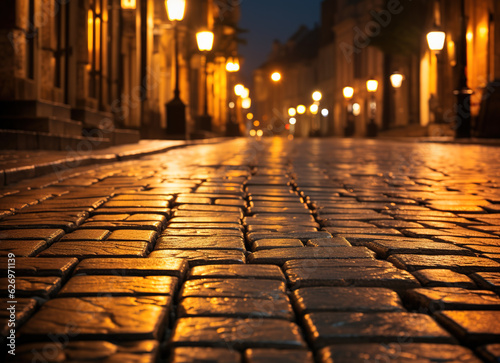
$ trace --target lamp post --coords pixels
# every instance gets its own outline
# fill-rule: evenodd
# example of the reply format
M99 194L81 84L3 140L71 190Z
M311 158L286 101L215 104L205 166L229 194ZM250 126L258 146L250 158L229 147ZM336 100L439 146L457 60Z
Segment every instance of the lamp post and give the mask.
M203 111L203 115L199 116L199 124L201 130L207 131L211 131L211 117L208 113L208 83L207 60L207 53L212 50L214 39L214 33L210 31L201 31L196 34L197 43L199 51L203 53L204 75L204 96Z
M353 97L354 93L354 89L348 86L343 88L343 94L344 98L346 101L346 125L344 129L344 134L346 137L350 137L354 135L355 129L354 121L351 116L352 114L352 107L350 103L350 101Z
M179 81L179 60L178 37L178 22L184 18L186 0L166 0L165 3L169 20L174 23L174 36L175 58L175 81L174 98L166 104L167 124L167 133L173 135L177 135L185 139L187 130L186 125L185 105L180 98Z
M378 88L378 81L372 78L366 82L366 88L370 95L369 106L370 113L369 118L369 122L367 132L367 137L376 137L378 132L378 128L376 122L376 102L375 93Z
M234 106L228 108L228 115L226 125L226 136L236 136L240 133L237 126L238 122L236 117L236 110L235 103L233 100L233 92L228 92L230 103ZM233 78L234 73L239 71L240 69L239 61L237 57L228 57L226 64L226 70L229 75L229 86L231 90L234 81L234 76Z
M392 75L391 73L390 80L391 84L394 90L394 107L392 108L393 112L393 116L392 119L394 120L394 124L397 124L397 118L398 114L397 110L398 98L398 89L401 88L404 77L401 73L396 71Z
M467 20L465 14L465 0L461 0L460 7L461 5L461 16L460 20L461 24L460 45L457 60L457 68L459 72L459 79L458 86L454 93L456 97L456 113L455 138L467 138L471 137L471 112L470 108L471 104L471 96L473 92L468 86L467 71Z
M311 97L314 102L310 107L309 110L310 111L312 115L311 132L311 136L320 136L321 125L320 124L320 120L318 116L319 110L320 101L322 100L323 96L321 92L319 91L314 91L311 96Z

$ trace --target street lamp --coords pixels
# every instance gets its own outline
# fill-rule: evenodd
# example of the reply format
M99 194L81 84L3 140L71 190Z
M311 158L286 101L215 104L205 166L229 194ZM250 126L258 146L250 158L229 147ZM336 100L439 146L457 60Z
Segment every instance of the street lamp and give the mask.
M212 50L214 39L214 33L210 31L201 31L196 34L197 43L199 51L203 53L204 75L204 100L203 115L199 117L200 125L200 129L207 131L211 131L211 117L208 113L208 83L207 60L207 53Z
M121 0L121 8L123 9L127 9L132 10L136 9L136 0Z
M245 90L245 89L244 85L240 84L236 84L234 88L234 92L236 96L241 96Z
M305 113L306 111L306 107L304 105L300 105L298 106L297 106L296 110L299 115L301 115Z
M271 77L272 81L277 82L281 80L281 74L279 72L276 72L272 73Z
M367 90L370 94L370 99L369 103L370 115L367 133L367 137L373 137L377 136L378 131L376 122L375 117L376 119L376 104L375 93L378 88L378 81L374 79L371 79L366 82L366 86Z
M227 113L226 130L226 136L236 136L240 133L237 126L238 122L236 114L235 103L233 100L234 95L230 91L228 97L232 105L234 106L229 108ZM228 73L228 82L230 88L234 81L234 74L240 70L240 67L238 57L232 56L228 58L226 64L226 70Z
M166 0L165 3L169 20L174 23L174 36L175 58L175 81L174 98L166 104L167 118L167 133L174 135L186 135L186 124L185 105L180 98L179 79L179 59L178 36L178 22L182 20L184 17L186 2L185 0Z
M436 27L437 28L433 30L428 33L426 37L427 39L428 45L430 50L436 52L440 52L444 47L445 40L446 36L445 32L441 30Z
M292 117L296 116L297 112L295 108L292 107L288 109L288 114L291 118Z
M394 72L390 77L390 79L392 86L396 89L400 88L404 79L404 77L401 73L397 72Z
M352 114L352 107L350 103L350 101L353 97L354 93L354 89L348 86L343 88L343 94L344 98L346 101L346 125L344 129L344 135L347 137L353 136L355 131L355 127L354 122L351 116Z
M460 47L458 52L457 63L456 67L459 73L459 79L458 86L454 93L456 97L456 103L455 107L457 112L455 130L455 138L467 138L471 137L471 96L474 92L468 87L467 70L467 19L465 13L465 0L461 0L461 16L460 20L461 24Z
M237 72L240 70L240 66L239 61L237 57L229 57L227 60L226 67L226 71L230 72L231 73Z

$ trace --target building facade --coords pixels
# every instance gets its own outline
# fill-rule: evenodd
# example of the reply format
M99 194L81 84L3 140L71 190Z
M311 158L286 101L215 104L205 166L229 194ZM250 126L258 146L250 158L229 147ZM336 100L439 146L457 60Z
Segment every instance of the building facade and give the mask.
M255 85L257 93L268 94L268 99L279 97L280 109L286 109L310 101L307 94L316 89L322 92L321 108L326 107L325 117L320 117L319 135L354 136L373 136L373 128L370 124L376 124L376 133L400 128L409 135L434 136L453 135L461 121L455 92L465 77L468 88L472 94L469 106L458 106L470 108L473 132L479 133L477 121L481 114L481 104L495 92L494 81L500 78L500 48L499 1L490 0L323 0L316 52L305 62L299 57L288 56L281 62L273 56L255 73ZM301 75L308 79L298 87L303 93L302 97L288 97L272 91L274 86L268 82L261 82L263 75L271 73L271 68L283 69L282 79L287 91L293 90L293 85L286 83L289 78L300 84ZM427 41L427 34L433 30L445 31L444 48L438 52L430 50ZM394 87L390 76L395 73L402 75L403 81L399 87ZM376 80L378 86L375 92L368 92L367 80ZM345 98L343 92L344 87L353 87L353 97ZM268 117L269 107L260 106L259 111L262 118ZM302 126L298 117L295 129L309 128L309 120ZM464 15L466 27L464 34L460 20ZM465 42L466 48L465 52L459 52Z
M137 141L140 137L165 138L168 122L164 105L174 96L175 76L174 26L168 19L164 0L13 0L0 2L0 121L3 134L18 137L17 147L41 148L64 149L90 137L97 147L120 143ZM196 116L201 113L201 101L204 97L204 75L195 36L197 31L207 29L216 33L214 49L207 56L209 112L213 119L212 130L219 133L224 132L227 120L227 75L225 69L226 57L237 52L236 27L239 17L239 8L233 1L187 0L185 18L177 24L179 37L179 86L181 98L186 105L187 133L197 132Z

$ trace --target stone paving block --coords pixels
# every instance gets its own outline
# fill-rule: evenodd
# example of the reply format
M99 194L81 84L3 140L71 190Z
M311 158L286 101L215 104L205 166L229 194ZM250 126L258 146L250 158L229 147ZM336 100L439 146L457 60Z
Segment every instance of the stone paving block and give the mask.
M285 320L275 319L254 319L198 317L192 318L184 318L178 319L171 339L171 344L176 347L181 346L194 346L223 347L235 349L258 348L277 348L281 349L292 348L305 348L305 344L301 336L298 326L291 322Z
M169 208L169 201L151 200L133 200L129 201L121 200L116 200L112 200L107 202L102 205L102 208L129 208L133 207L134 208Z
M250 207L247 209L249 214L253 215L256 214L267 214L265 213L273 214L277 214L284 215L282 214L290 215L294 214L303 215L309 215L313 212L307 208L304 204L303 206L293 207L260 207L258 206L254 207Z
M471 275L472 279L477 282L477 284L483 288L493 291L500 295L500 272L478 272Z
M37 305L37 301L32 298L16 298L15 311L15 317L16 331L35 313ZM11 308L12 304L7 302L11 300L2 299L0 302L0 337L2 340L9 335L11 327L9 327L9 322L12 323L10 312L7 308Z
M172 350L169 362L172 363L194 363L192 362L201 363L241 363L241 354L237 351L224 348L196 347L177 347Z
M291 248L304 247L304 244L298 239L261 239L252 243L252 251L259 251L280 248Z
M223 214L223 215L227 213L230 214L240 215L240 218L243 218L242 208L238 207L224 206L206 205L184 204L176 207L178 211L196 211L200 212L203 211Z
M243 226L237 223L169 223L167 228L171 230L174 229L198 229L223 230L228 229L226 230L243 231Z
M243 265L216 265L196 266L189 270L188 279L235 279L233 278L242 279L259 279L269 280L286 281L284 274L278 266L272 265L250 265L247 264Z
M15 229L61 229L67 232L74 230L78 225L72 221L66 221L58 218L50 219L49 218L39 219L30 218L28 214L22 214L13 216L11 217L18 217L14 219L0 221L0 230L4 229L8 230Z
M238 279L218 279L212 278L210 279L203 279L187 280L184 284L179 295L181 299L189 297L200 297L241 298L275 300L284 300L288 301L286 294L286 286L284 282L275 280L260 280Z
M293 268L307 272L310 274L314 273L315 269L320 268L394 268L394 265L386 261L371 259L356 259L334 259L330 260L324 259L313 259L291 260L287 261L283 266L283 271Z
M381 258L386 259L391 255L396 254L413 254L436 255L473 255L473 253L468 249L457 246L450 243L445 243L420 241L416 238L413 242L394 240L379 240L367 243L366 246L378 254L377 255Z
M467 275L458 273L448 269L424 269L413 272L413 275L418 279L422 286L429 287L459 287L464 288L473 289L477 287L476 285Z
M423 228L425 227L421 224L414 222L405 221L401 220L377 220L368 222L380 228L399 228L410 229L419 228Z
M261 239L288 239L286 238L300 239L304 243L311 239L320 238L331 238L333 237L329 232L321 231L316 232L301 232L279 233L262 233L260 232L248 233L247 236L248 241L253 242L257 241Z
M145 257L150 249L150 245L146 242L134 241L70 241L66 242L59 242L54 244L50 247L39 254L40 257L75 257L81 259L95 257Z
M323 228L329 232L333 235L354 234L382 235L402 236L402 233L395 229L391 228L348 228L328 227Z
M162 336L167 320L172 300L170 296L150 296L146 297L92 297L70 298L58 298L50 300L44 304L38 312L19 330L22 341L47 341L51 335L59 336L65 335L71 340L137 340L158 339Z
M476 345L480 344L497 343L500 339L500 311L488 311L478 310L474 311L454 310L436 312L435 316L438 322L460 339L463 343Z
M327 227L344 228L374 228L377 226L374 224L372 224L360 221L352 220L330 220L326 223L323 225Z
M157 232L161 232L164 228L165 222L159 221L143 221L126 220L122 221L93 221L87 222L81 225L78 229L97 229L118 230L149 230Z
M308 241L307 240L306 246L309 247L352 247L352 246L345 238L341 237L332 237L334 238L312 239Z
M189 297L184 299L179 303L178 312L179 318L186 317L228 317L251 318L265 318L284 319L290 321L294 319L294 313L288 299L264 300L266 299L215 297L208 298L198 297Z
M465 273L497 271L500 269L500 263L486 258L467 256L443 255L420 255L398 254L393 254L387 260L399 268L405 269L411 272L416 270L434 268L443 269L447 268L459 273Z
M131 362L152 363L157 361L159 354L159 343L154 340L144 340L146 341L127 342L87 341L79 341L69 342L64 344L51 342L39 343L29 343L20 345L16 347L16 356L6 362L12 362L29 363L34 362L61 363L68 362L72 363L79 362L94 362L99 363L110 362Z
M360 287L381 287L390 288L396 290L403 290L420 286L417 280L411 274L406 271L393 268L370 268L348 267L344 268L332 267L319 267L311 269L295 268L288 268L285 272L292 289L304 287L325 286L334 286L347 287L351 286Z
M378 362L405 363L419 362L426 363L481 363L480 359L476 357L472 351L462 346L449 344L411 343L404 342L402 343L396 343L380 344L374 343L352 344L333 345L321 349L318 355L320 363L355 363Z
M238 218L236 219L232 217L223 216L219 215L212 215L208 216L202 216L192 217L188 216L180 217L174 217L169 220L169 223L183 223L188 225L195 224L217 223L224 224L239 224L240 219Z
M58 295L58 297L72 297L95 296L145 296L152 295L161 296L163 295L174 296L177 288L178 278L170 276L124 276L118 275L114 276L98 275L94 275L86 276L78 275L72 277L65 285Z
M500 343L498 344L491 344L478 348L478 352L485 361L489 363L498 363L500 360Z
M460 246L471 245L494 245L498 243L498 239L488 238L469 238L453 236L441 236L435 239L437 241L447 242L455 244Z
M49 244L50 244L60 239L64 234L64 230L60 229L16 229L12 230L0 230L0 240L45 240Z
M327 247L321 248L306 247L302 248L279 248L254 252L248 256L248 263L269 264L282 265L289 260L306 259L341 259L362 258L371 259L375 257L373 252L364 247Z
M79 263L74 273L76 275L106 275L129 276L174 276L182 279L185 275L188 267L187 263L184 259L168 258L157 259L155 258L143 258L139 259L133 258L92 258L86 259Z
M114 230L106 239L106 241L140 241L147 242L150 246L155 241L158 235L156 231L140 230Z
M280 225L253 225L247 226L247 231L250 233L281 233L281 234L290 232L294 233L301 232L317 232L319 228L315 227L304 226L291 224L282 224Z
M336 227L335 223L342 220L353 221L357 221L368 222L372 223L376 220L393 220L393 217L376 213L349 213L345 214L319 214L318 219L324 227L331 227L329 226Z
M278 362L297 363L313 363L314 361L312 352L306 350L288 349L271 349L258 348L254 349L249 349L245 350L244 355L246 363L274 363Z
M202 197L183 195L185 196L178 196L175 201L175 204L179 205L182 204L203 204L208 205L212 204L212 199L207 197Z
M243 238L244 236L243 232L239 230L217 229L210 229L206 228L202 229L167 229L162 233L162 237L214 237L219 236L234 237L238 237Z
M242 222L246 225L265 224L274 224L289 223L305 225L314 226L318 225L316 221L312 215L286 215L288 216L265 214L261 215L257 214L253 216L244 217Z
M46 258L24 257L16 257L15 266L15 272L17 277L22 276L53 276L62 277L64 281L71 272L78 263L77 258ZM7 258L0 258L0 276L7 276L7 266L8 268Z
M137 207L117 208L106 208L102 207L92 211L92 216L103 214L109 215L110 214L155 214L155 215L159 214L169 217L172 211L168 208L141 208Z
M222 236L212 237L187 237L165 236L161 236L156 243L155 250L166 250L170 249L185 250L202 250L206 249L217 250L237 250L243 252L245 251L245 243L241 237Z
M291 297L295 307L301 315L314 312L390 312L405 311L405 310L397 293L389 289L382 288L346 287L308 287L306 288L300 288L292 292Z
M361 343L391 343L400 342L402 337L416 343L447 343L451 344L455 342L454 338L434 321L430 316L423 314L400 312L366 313L322 312L304 315L304 321L307 334L316 350L332 344Z
M60 241L82 241L103 240L110 235L110 231L103 229L86 229L84 230L77 230L71 233L69 233L63 236Z
M28 276L17 276L15 280L15 296L20 297L31 298L38 297L42 299L48 299L55 296L61 287L62 283L60 277L50 277ZM2 277L0 280L0 296L7 297L8 295L8 287L9 283L7 278Z
M0 257L8 257L9 253L13 253L17 257L30 257L35 256L44 249L48 247L47 241L41 240L0 240Z
M169 258L184 259L188 261L190 267L202 265L219 264L244 264L246 259L243 252L236 250L211 250L209 249L197 250L164 249L166 250L155 250L147 257L154 258Z
M431 312L439 310L500 310L500 298L493 292L485 290L469 290L457 287L435 287L433 288L423 288L408 290L406 293L406 300L414 306L427 309Z

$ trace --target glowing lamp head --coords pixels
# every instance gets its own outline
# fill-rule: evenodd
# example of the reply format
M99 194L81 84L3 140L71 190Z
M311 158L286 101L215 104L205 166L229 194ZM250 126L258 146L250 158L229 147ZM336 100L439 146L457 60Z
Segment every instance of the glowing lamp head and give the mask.
M290 117L294 117L297 113L296 109L292 107L293 108L289 108L288 110L288 114Z
M281 80L281 74L279 72L276 72L272 73L271 77L272 81L277 82Z
M343 94L344 98L348 100L352 98L354 94L354 89L351 87L344 87L343 90Z
M400 88L404 79L404 77L401 73L397 72L395 72L390 76L390 80L393 87L396 88Z
M319 108L317 104L313 104L309 107L309 111L314 115L318 114Z
M136 0L121 0L121 8L123 9L132 10L136 9Z
M321 114L323 117L327 117L329 114L329 110L325 108L321 110Z
M438 52L442 50L444 47L445 40L446 36L445 32L439 30L435 30L430 32L427 34L427 39L428 45L430 50Z
M245 89L244 85L240 84L236 84L238 85L235 85L234 90L236 96L241 96L243 93Z
M296 110L298 114L302 115L303 114L306 112L306 107L303 105L299 105Z
M179 21L183 20L185 12L186 0L166 0L165 2L167 10L167 14L170 21Z
M249 98L244 98L242 101L242 106L240 106L244 109L250 109L251 107L251 99Z
M214 39L214 33L210 31L201 31L197 33L196 34L197 43L199 51L211 51L213 47Z
M378 81L374 80L375 79L371 79L366 82L366 87L368 92L376 92L378 88Z
M296 118L292 117L289 119L289 124L291 125L295 125L297 121Z
M312 98L315 102L319 102L322 98L322 93L320 91L316 91L312 94Z
M229 72L237 72L240 70L240 66L238 58L234 57L229 57L226 64L226 70Z
M240 97L244 99L249 97L250 93L250 92L248 88L244 88L242 92L241 93Z
M352 107L352 112L354 116L359 116L361 113L361 107L359 103L354 103Z

